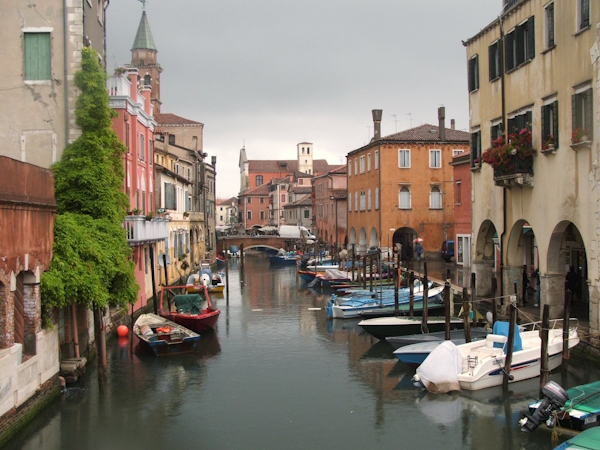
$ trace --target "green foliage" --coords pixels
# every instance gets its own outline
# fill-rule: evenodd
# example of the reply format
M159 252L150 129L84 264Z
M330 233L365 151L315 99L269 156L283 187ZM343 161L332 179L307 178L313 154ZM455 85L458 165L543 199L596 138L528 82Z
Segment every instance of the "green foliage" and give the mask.
M130 258L130 250L126 243L125 229L119 224L113 223L106 219L96 219L84 214L65 213L57 216L54 229L55 237L53 258L48 271L44 273L41 282L41 289L45 309L63 307L75 302L87 305L91 308L103 308L111 304L122 306L136 301L138 289L133 270L134 265Z
M122 156L126 149L119 141L111 126L111 112L105 87L106 75L99 65L96 52L85 47L82 52L82 69L75 74L76 83L81 92L77 101L76 122L82 129L82 135L65 149L62 159L53 166L55 181L55 192L58 208L54 231L53 259L48 270L43 274L41 282L43 310L47 311L55 307L63 307L74 302L84 304L91 308L104 308L110 304L122 306L136 301L139 288L134 277L134 265L122 223L128 203L127 197L122 191L124 175Z

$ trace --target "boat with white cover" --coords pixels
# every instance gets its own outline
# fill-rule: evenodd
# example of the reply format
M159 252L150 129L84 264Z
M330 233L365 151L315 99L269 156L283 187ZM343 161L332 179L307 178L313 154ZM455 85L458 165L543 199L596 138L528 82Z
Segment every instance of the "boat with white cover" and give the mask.
M508 322L496 322L492 333L482 340L456 346L447 340L435 349L418 368L414 379L429 390L435 392L448 392L448 390L440 390L440 386L469 390L478 390L500 385L503 383L508 331ZM541 352L540 322L516 327L509 382L512 383L540 376ZM553 320L548 333L548 358L549 370L557 369L562 362L563 338L563 329L556 324L562 320ZM580 342L575 319L569 328L568 337L568 348L572 348ZM530 326L534 327L532 331L522 331Z

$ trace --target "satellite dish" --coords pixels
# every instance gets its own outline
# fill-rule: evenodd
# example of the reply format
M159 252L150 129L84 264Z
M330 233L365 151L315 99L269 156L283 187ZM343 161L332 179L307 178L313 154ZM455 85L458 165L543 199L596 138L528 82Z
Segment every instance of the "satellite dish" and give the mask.
M170 264L170 259L169 255L165 252L162 252L162 253L158 255L158 262L160 267L164 267L165 265L165 260L166 262L166 266L169 266Z

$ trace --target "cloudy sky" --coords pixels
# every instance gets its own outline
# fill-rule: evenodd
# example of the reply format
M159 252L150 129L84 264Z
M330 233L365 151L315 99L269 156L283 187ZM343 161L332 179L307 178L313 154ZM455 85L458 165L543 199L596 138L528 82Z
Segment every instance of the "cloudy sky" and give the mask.
M158 60L164 71L161 75L161 113L172 113L204 123L204 150L217 158L217 193L220 198L235 196L239 190L239 150L244 144L249 159L295 159L297 142L313 142L315 158L328 160L330 164L345 163L345 155L368 142L373 133L371 109L383 109L382 136L425 123L437 124L437 107L445 105L447 126L454 117L457 129L468 130L468 105L465 49L460 42L472 36L498 16L502 0L149 0L146 4L147 16L158 51ZM142 3L138 0L112 0L107 11L107 61L109 71L130 62L132 46L142 13Z

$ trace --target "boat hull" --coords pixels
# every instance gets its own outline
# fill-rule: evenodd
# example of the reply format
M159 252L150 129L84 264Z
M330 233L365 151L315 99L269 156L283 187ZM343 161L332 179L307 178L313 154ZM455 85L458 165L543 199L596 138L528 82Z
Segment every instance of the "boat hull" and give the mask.
M478 360L476 365L465 372L458 375L458 380L462 389L469 390L478 390L502 385L504 377L503 369L506 355L499 349L490 349L485 347L485 343L474 343L457 346L464 358L472 358L476 356ZM513 378L509 383L513 383L540 376L541 360L541 341L538 330L520 333L523 341L523 350L513 352L510 374ZM549 329L548 364L549 370L555 370L562 362L562 329ZM569 334L569 348L575 347L579 341L576 330L572 329Z
M197 315L176 313L172 312L161 311L160 315L197 333L200 332L215 328L217 322L220 314L220 310L214 310Z
M382 340L388 337L422 333L422 324L420 319L415 319L408 317L382 317L380 318L370 319L361 321L358 325L364 330L376 338ZM427 326L430 332L445 331L445 322L444 318L432 318L428 318ZM450 329L460 329L464 328L464 321L452 318L450 325Z
M141 347L157 356L161 356L175 354L189 353L194 351L200 339L200 335L191 330L163 317L152 314L142 314L134 324L133 331L138 338ZM165 327L171 330L167 332L163 331Z

